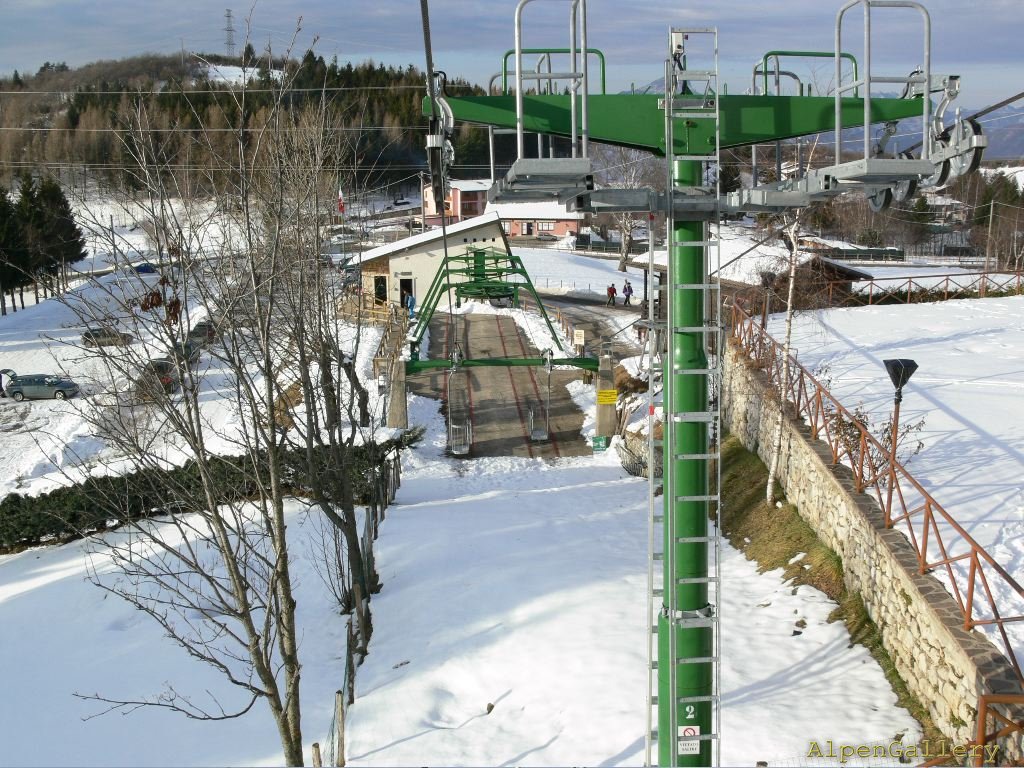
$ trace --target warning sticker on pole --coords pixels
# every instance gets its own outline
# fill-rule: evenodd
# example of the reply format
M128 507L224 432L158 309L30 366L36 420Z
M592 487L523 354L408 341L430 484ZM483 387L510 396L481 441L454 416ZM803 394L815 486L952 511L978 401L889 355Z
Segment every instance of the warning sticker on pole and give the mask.
M678 745L678 753L682 755L696 755L700 753L700 747L701 741L695 737L700 737L700 727L696 725L680 727L680 737Z
M582 329L575 329L573 333L573 344L577 346L585 344L585 331Z
M598 390L597 395L597 403L600 405L614 405L617 401L617 389L609 389L607 390Z

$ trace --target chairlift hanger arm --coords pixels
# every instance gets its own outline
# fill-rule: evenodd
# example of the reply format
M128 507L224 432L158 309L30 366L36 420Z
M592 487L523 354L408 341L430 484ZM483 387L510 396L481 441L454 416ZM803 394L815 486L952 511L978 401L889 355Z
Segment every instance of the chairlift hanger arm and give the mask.
M721 123L721 148L734 148L834 130L834 101L832 97L720 95L718 101ZM660 156L665 154L665 121L661 95L655 94L590 95L590 136L594 141L648 151ZM450 97L446 99L456 120L501 128L515 128L515 95ZM561 95L524 95L524 131L567 137L571 136L570 97ZM873 123L920 117L922 104L916 99L874 98L871 102ZM676 154L705 153L714 140L712 121L695 121L696 125L676 131ZM842 109L843 127L863 126L863 99L843 98ZM429 116L431 104L424 100L424 114Z

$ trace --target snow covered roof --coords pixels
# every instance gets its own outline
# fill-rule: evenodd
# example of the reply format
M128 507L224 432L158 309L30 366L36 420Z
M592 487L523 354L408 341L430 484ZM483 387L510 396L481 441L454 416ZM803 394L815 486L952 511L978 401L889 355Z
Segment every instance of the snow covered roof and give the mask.
M364 263L382 257L393 255L410 249L414 247L440 240L444 234L441 228L436 228L366 251L353 259L353 263ZM485 225L500 222L499 217L494 213L486 213L480 216L475 217L447 226L446 232L449 236L458 234L475 229Z
M578 221L584 218L584 214L567 212L565 206L555 201L549 202L488 203L486 209L487 213L496 212L504 220L565 220Z
M481 191L485 192L491 188L492 182L488 179L481 179L479 180L450 180L449 184L452 189L456 189L464 192Z

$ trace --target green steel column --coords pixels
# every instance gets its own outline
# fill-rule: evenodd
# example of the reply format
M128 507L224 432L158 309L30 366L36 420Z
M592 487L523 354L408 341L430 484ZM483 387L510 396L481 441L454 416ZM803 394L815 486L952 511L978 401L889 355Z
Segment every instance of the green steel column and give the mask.
M676 723L682 736L686 727L697 727L700 734L712 733L712 702L678 702L684 697L710 697L713 692L713 663L677 663L681 660L712 657L713 636L711 627L682 627L672 619L696 619L710 615L707 582L679 584L684 579L704 579L708 574L708 543L675 543L679 537L708 537L708 513L706 501L676 501L676 497L707 496L707 460L677 460L676 455L707 453L707 425L699 422L672 422L669 413L707 412L707 376L703 374L676 374L680 369L707 369L703 334L673 332L673 327L699 327L704 325L704 292L699 289L675 289L678 284L699 285L708 282L704 246L674 246L669 253L670 313L668 320L669 357L666 378L666 470L670 475L664 502L664 522L666 558L663 583L665 606L658 623L658 732L659 766L709 766L711 761L711 742L703 741L697 754L678 754L678 739L672 732L672 705L676 708ZM695 186L700 184L701 162L677 161L672 173L676 185ZM703 222L672 220L675 242L705 241ZM671 690L672 643L676 662L675 691ZM674 590L676 616L668 615L670 590Z

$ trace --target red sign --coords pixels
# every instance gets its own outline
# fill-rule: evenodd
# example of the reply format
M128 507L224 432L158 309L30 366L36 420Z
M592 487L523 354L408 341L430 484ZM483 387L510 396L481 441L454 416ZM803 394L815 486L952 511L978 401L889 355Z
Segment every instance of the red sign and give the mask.
M338 213L345 213L345 205L343 196L343 192L339 189L338 196Z

